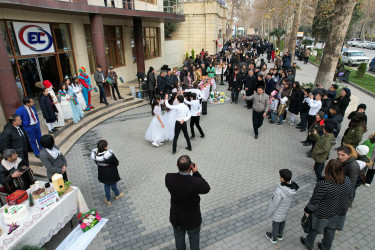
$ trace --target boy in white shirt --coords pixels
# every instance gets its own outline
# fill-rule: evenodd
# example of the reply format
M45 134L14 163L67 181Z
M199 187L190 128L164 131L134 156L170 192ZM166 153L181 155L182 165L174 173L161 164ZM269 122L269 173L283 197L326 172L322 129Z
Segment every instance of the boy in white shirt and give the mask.
M196 93L192 93L190 94L191 100L190 102L185 99L185 103L191 106L191 118L190 127L192 136L190 137L191 139L195 138L194 125L195 124L201 135L201 138L204 138L205 136L202 129L201 128L199 123L200 119L200 114L202 110L202 106L201 105L197 99L197 97Z
M286 112L288 98L285 96L280 99L280 104L278 108L277 112L279 116L279 120L278 125L280 126L282 125L284 113Z

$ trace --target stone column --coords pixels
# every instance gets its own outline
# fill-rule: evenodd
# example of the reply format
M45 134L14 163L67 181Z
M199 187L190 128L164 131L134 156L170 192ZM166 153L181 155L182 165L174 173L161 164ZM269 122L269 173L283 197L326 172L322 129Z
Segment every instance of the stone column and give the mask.
M15 110L22 105L22 104L16 83L11 64L8 55L5 43L3 37L7 34L3 34L0 28L0 77L1 81L0 88L0 100L6 121L10 115L15 113Z
M143 33L142 20L137 18L134 18L133 21L134 40L136 51L137 73L138 72L146 73L145 72L145 60L143 42Z
M104 30L102 16L98 14L90 14L90 24L92 40L93 44L93 48L96 65L94 66L101 65L102 67L102 71L105 78L107 77L108 73L108 67L107 63L105 45L104 34ZM110 89L108 84L106 84L105 89L106 98L111 96Z

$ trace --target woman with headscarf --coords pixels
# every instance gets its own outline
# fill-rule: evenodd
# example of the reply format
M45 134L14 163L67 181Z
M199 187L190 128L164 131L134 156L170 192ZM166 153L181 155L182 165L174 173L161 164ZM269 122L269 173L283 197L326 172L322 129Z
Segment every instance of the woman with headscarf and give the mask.
M342 116L345 117L345 112L351 100L350 98L351 94L351 92L349 88L343 88L340 93L340 97L336 98L334 102L336 104L339 106L339 110Z

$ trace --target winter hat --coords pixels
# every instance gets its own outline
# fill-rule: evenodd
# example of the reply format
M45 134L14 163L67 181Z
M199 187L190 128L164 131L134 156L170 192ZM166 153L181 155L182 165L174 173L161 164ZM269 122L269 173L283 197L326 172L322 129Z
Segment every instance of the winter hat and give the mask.
M361 104L358 105L357 110L362 109L366 110L367 107L366 104L361 103Z
M324 125L324 130L328 133L332 133L334 130L334 125L333 125L329 123Z
M323 119L325 115L326 114L322 111L319 111L317 114L319 115L321 119Z
M83 72L87 71L86 70L83 66L78 69L80 73Z
M44 80L43 82L43 86L46 88L50 88L52 85L52 83L48 80Z
M369 152L369 147L365 145L360 145L356 147L356 151L361 155L367 155Z

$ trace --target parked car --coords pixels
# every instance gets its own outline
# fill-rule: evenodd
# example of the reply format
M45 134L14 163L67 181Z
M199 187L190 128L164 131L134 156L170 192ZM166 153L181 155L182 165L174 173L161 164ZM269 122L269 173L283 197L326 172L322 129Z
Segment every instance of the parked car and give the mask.
M351 46L355 46L357 45L353 45L357 42L362 40L359 38L353 38L346 43L349 44Z
M342 53L341 59L343 63L348 65L350 67L354 65L358 65L362 63L368 63L370 62L370 58L366 57L364 53L365 52L360 51L350 50L347 51Z
M371 42L367 44L366 48L369 49L375 49L375 42Z
M360 43L359 41L357 47L366 48L367 46L370 42L368 41L361 41Z

